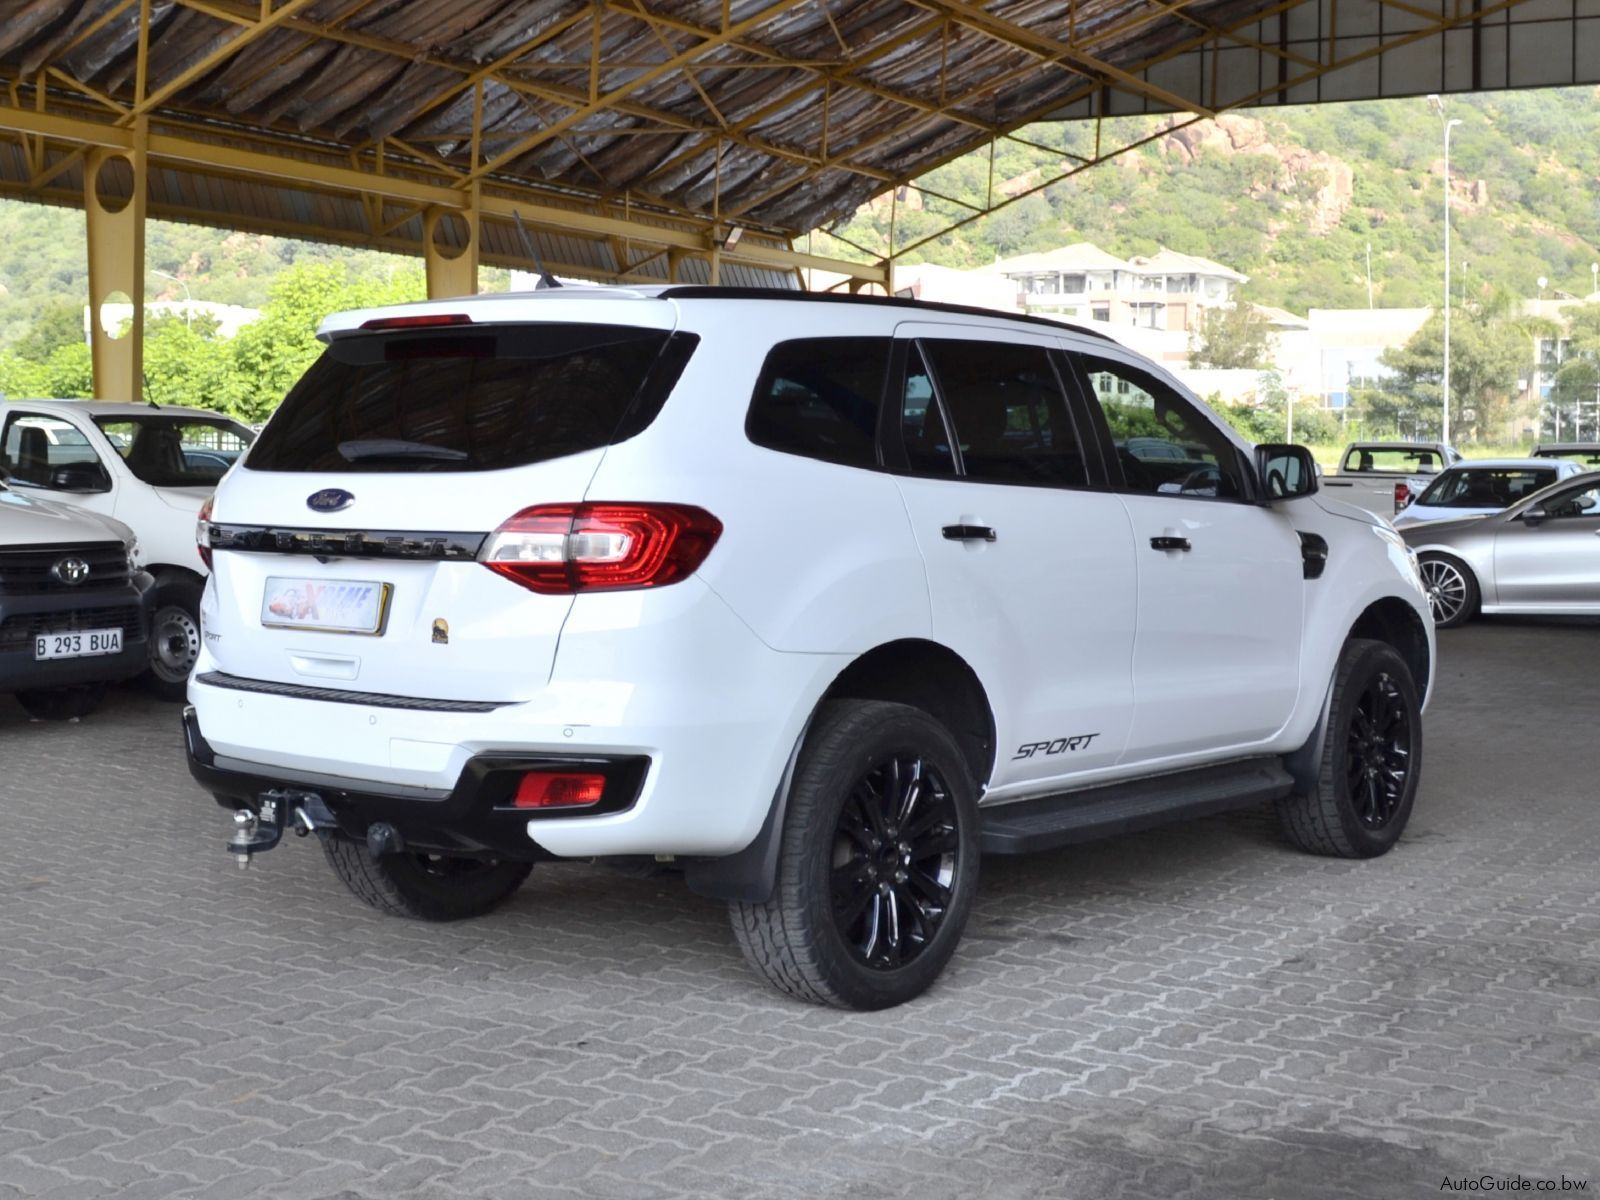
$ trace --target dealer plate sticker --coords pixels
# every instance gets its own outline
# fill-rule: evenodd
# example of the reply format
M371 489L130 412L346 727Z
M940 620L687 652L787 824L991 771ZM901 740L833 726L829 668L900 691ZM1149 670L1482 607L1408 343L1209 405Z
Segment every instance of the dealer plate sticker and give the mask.
M316 580L300 578L269 577L266 581L260 620L264 626L372 635L381 633L385 621L391 588L389 584L372 581L335 580Z
M47 660L116 654L121 652L123 630L119 628L43 634L35 638L35 658L40 661Z

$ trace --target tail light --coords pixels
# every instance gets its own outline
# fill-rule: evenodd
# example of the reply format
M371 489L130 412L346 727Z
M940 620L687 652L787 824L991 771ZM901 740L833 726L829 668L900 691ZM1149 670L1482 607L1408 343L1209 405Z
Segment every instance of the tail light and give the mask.
M1401 481L1394 485L1394 510L1397 514L1411 501L1411 493L1408 483Z
M633 589L664 586L681 580L697 570L719 538L723 525L713 516L700 508L675 504L585 503L542 505L523 509L500 526L487 540L479 556L486 567L539 594L570 594L582 591Z
M512 802L515 808L571 808L586 807L596 804L603 798L606 780L602 773L558 773L545 771L525 773L520 781Z
M200 558L209 571L212 567L212 555L210 533L210 522L214 505L214 495L207 497L197 514L196 535L197 550Z

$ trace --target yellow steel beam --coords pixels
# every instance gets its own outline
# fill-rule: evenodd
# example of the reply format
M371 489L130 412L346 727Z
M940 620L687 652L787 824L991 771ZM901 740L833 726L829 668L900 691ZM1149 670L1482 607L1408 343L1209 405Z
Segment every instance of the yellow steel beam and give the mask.
M782 14L811 0L777 0L777 2L676 54L649 70L635 76L590 103L586 103L541 129L525 136L487 162L475 166L468 178L478 178L498 170L566 129L614 104L665 75L675 71Z
M197 60L155 90L141 94L132 110L120 120L126 125L136 117L147 113L192 82L215 68L317 0L286 0L269 13L264 9L268 0L263 0L262 18ZM149 48L141 39L141 67ZM141 21L141 31L148 31L148 16Z
M221 145L163 132L152 132L146 140L151 161L184 164L207 172L260 177L291 187L373 196L424 210L435 209L465 213L470 207L470 193L455 187L429 183L405 176ZM555 231L602 238L619 237L640 243L707 256L715 240L711 221L671 223L622 218L485 192L480 198L478 215L511 222L518 213L527 224ZM136 131L97 121L0 105L0 128L77 148L99 148L132 153ZM726 260L783 268L808 266L854 274L871 281L882 281L882 267L843 262L767 245L748 235L733 249L721 253ZM302 237L317 231L296 226Z
M142 389L144 248L147 187L146 124L140 120L128 131L130 142L126 152L97 147L89 151L84 172L83 201L86 214L91 350L95 396L108 399L138 402ZM134 176L131 197L119 208L103 203L97 187L100 168L118 157L127 162ZM103 307L118 293L125 294L131 304L131 324L126 332L112 332L105 327Z
M1024 50L1048 63L1065 64L1078 73L1091 73L1124 90L1143 95L1181 111L1190 111L1205 116L1214 116L1215 112L1203 105L1153 84L1133 73L1049 36L1010 21L963 0L912 0L918 5L947 15L957 22L1016 48Z

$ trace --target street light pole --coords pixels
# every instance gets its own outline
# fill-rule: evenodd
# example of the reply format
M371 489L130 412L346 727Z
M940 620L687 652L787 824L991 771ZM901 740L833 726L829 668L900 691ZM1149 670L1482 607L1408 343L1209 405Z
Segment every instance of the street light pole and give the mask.
M1538 294L1536 302L1536 330L1534 341L1533 396L1539 416L1539 429L1537 438L1542 439L1543 400L1541 386L1542 354L1544 331L1542 324L1542 294L1548 284L1548 278L1540 275L1537 279Z
M151 273L178 283L184 290L186 299L185 316L186 327L190 326L192 318L192 296L186 282L175 275L156 269L152 268Z
M1450 383L1451 313L1450 276L1451 268L1450 251L1451 229L1450 213L1451 203L1449 153L1452 128L1461 124L1460 118L1444 120L1444 295L1442 383L1442 443L1450 444L1450 415L1451 393ZM1438 110L1443 118L1443 102L1432 96L1437 103Z

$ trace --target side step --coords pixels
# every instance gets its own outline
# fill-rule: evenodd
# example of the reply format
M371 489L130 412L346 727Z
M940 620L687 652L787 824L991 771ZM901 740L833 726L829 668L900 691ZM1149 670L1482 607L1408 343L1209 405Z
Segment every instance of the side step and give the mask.
M981 850L988 854L1017 854L1037 852L1211 814L1258 805L1290 795L1295 784L1278 757L1252 759L1003 804L982 809Z

